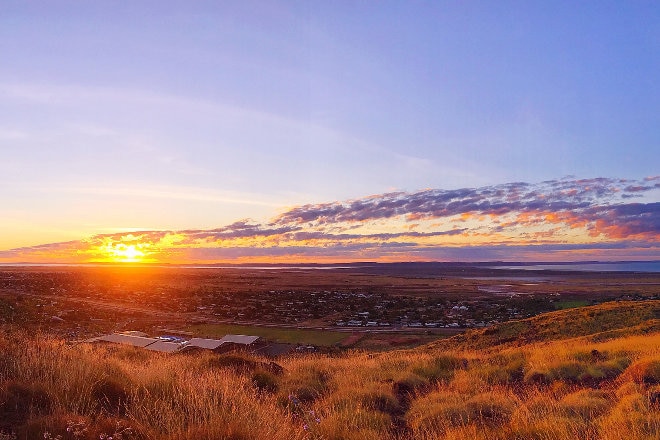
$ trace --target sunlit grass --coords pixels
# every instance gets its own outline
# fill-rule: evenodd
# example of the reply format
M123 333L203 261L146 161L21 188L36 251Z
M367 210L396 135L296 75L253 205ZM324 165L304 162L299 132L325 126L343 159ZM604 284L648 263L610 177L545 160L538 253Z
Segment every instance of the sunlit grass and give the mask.
M277 360L283 370L271 367L270 360L245 353L220 355L209 353L166 355L121 346L69 345L56 339L13 332L0 342L0 430L19 439L43 438L44 432L74 439L66 430L74 421L87 429L78 439L93 439L130 427L124 438L147 439L382 439L386 440L429 439L639 439L648 440L660 437L660 332L618 337L599 342L590 335L555 341L550 340L516 346L506 345L485 350L443 350L431 347L373 354L354 352L338 356L308 355Z

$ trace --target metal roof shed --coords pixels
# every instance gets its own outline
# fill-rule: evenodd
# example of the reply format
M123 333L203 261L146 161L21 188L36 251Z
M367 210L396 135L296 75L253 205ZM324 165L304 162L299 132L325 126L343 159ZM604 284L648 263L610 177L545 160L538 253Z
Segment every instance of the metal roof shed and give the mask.
M144 347L145 349L153 351L169 353L175 352L179 351L183 346L179 343L158 340L158 341Z
M125 331L117 332L117 333L131 336L135 336L148 337L148 334L140 331L132 330L128 330L130 331Z
M94 338L88 342L102 341L130 345L137 347L145 347L157 341L157 339L144 337L121 334L116 333L114 334L106 335Z
M186 348L192 347L196 347L206 349L213 350L217 348L225 342L220 340L215 339L197 338L190 339L186 345Z
M259 337L258 336L236 335L226 335L221 339L222 343L233 343L238 344L249 345L256 341Z

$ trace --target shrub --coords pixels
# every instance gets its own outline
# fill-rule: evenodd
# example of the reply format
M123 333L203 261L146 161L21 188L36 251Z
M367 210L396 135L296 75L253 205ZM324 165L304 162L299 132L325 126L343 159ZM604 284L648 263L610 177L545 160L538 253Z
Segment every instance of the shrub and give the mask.
M274 374L268 371L260 369L254 372L251 379L254 386L261 392L273 393L277 392L279 387L278 383L277 378Z
M425 391L429 388L429 383L418 375L411 373L395 381L392 386L392 390L398 401L405 405L407 405L416 394L420 392Z
M524 376L524 382L528 384L537 384L539 385L544 384L548 384L552 382L552 380L550 372L546 370L539 370L535 369L527 372Z
M503 385L515 383L522 381L525 377L524 372L526 361L522 355L518 354L512 355L497 355L475 367L470 369L470 372L482 378L486 383Z
M446 355L442 355L424 362L420 365L413 367L412 372L426 379L431 383L436 383L442 381L449 381L453 376L454 370L462 368L467 364L466 360L451 356Z
M515 398L495 392L482 393L474 396L466 401L460 395L441 392L435 392L429 395L414 401L409 412L406 414L406 418L413 432L412 438L417 438L432 433L441 433L453 428L475 424L481 427L488 427L492 428L501 426L509 422L516 406Z
M410 408L405 417L412 431L413 437L419 437L429 433L442 433L451 427L458 426L468 423L468 419L465 409L464 399L457 393L434 392L433 393L413 401Z
M632 363L628 357L619 357L614 359L597 364L597 367L601 369L605 375L606 379L613 379L617 377L625 371L625 369Z
M209 359L206 365L211 368L230 368L238 372L243 372L252 371L259 366L259 362L256 361L245 355L237 354L227 354Z
M105 377L94 383L91 393L93 398L97 401L102 409L109 413L125 413L125 405L127 404L129 397L128 391L124 384L117 379L110 377Z
M622 396L616 405L608 415L599 420L599 425L602 439L611 440L623 438L650 439L660 438L660 411L654 410L650 407L649 403L645 396L639 393L633 393ZM633 390L629 387L627 391Z
M630 362L628 358L622 357L606 361L593 363L574 361L570 361L557 364L546 370L530 370L525 374L524 379L525 383L547 384L553 381L560 380L572 385L599 386L603 381L613 379L617 377L623 372Z
M51 399L46 390L40 384L27 384L22 382L13 381L5 383L0 394L0 429L6 423L5 427L10 427L18 425L22 423L32 414L47 414L51 409L52 404Z
M320 424L316 426L310 427L311 438L334 440L381 440L388 437L392 424L389 416L380 412L360 408L346 409L334 411L320 420Z
M568 395L563 398L560 402L560 408L568 417L576 417L586 421L593 419L607 412L611 405L610 401L606 397L605 392L597 390L584 389Z
M568 362L566 363L560 364L551 369L550 374L553 379L565 381L569 383L581 383L580 377L585 372L586 368L584 364L577 362Z
M366 408L373 409L390 415L397 416L402 415L404 412L403 408L394 396L388 393L380 392L371 392L363 395L360 400Z
M511 417L515 408L515 403L511 397L496 393L489 392L476 395L467 401L465 405L469 420L475 420L487 425L491 425L498 426L507 423Z
M330 374L326 371L315 367L306 366L293 372L287 377L286 387L289 393L293 394L297 399L304 403L308 403L313 401L325 394L330 390L329 382L331 378Z
M625 372L625 377L630 379L637 383L645 385L651 385L660 384L660 359L646 359L634 363L627 368Z

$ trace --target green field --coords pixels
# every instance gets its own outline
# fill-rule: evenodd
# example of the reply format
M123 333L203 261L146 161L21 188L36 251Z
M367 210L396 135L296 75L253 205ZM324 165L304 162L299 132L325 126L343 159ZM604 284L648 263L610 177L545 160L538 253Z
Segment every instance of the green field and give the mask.
M554 306L556 310L561 310L573 308L582 307L590 305L590 301L578 300L561 300L563 301L558 301L554 303Z
M186 330L198 336L207 337L221 337L227 334L241 334L258 336L274 342L298 344L305 344L319 346L331 346L336 344L348 337L350 333L319 330L276 328L256 326L221 324L200 324L188 327Z

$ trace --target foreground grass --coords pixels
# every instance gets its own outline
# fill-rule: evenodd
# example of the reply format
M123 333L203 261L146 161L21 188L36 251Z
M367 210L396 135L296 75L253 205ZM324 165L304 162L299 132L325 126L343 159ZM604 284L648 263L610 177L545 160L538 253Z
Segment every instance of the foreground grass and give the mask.
M56 339L13 333L0 342L0 430L9 438L30 439L61 436L65 439L94 439L114 434L114 438L157 439L423 439L639 439L648 440L660 438L660 332L614 335L607 339L592 335L513 346L503 345L483 350L442 350L435 346L375 354L351 353L338 357L316 355L281 359L282 371L264 359L242 354L165 355L119 346L67 345Z

